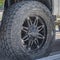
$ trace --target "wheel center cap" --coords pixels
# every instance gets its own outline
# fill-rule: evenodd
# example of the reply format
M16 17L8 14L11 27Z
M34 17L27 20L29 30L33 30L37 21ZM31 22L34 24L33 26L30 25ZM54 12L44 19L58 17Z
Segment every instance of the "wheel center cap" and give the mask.
M36 37L38 32L37 33L37 28L33 25L31 25L29 29L29 33L27 33L31 36Z
M38 36L37 35L37 33L32 32L28 34L31 36L34 37Z

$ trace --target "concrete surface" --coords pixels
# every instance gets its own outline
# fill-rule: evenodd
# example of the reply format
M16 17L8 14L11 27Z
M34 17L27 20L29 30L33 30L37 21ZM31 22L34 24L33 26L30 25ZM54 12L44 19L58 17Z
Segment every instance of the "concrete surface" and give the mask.
M36 60L60 60L60 54L56 54L58 55L49 56L44 58L38 59Z
M55 15L60 16L60 0L53 0L53 15Z
M55 40L60 39L60 32L56 32L56 33L55 39L57 39Z

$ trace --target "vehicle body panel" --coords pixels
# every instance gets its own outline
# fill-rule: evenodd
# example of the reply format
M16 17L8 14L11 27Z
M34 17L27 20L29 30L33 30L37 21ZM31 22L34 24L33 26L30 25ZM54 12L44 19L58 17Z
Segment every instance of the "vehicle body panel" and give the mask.
M36 1L39 1L44 4L45 6L47 6L48 8L51 11L52 15L60 16L60 0L36 0ZM4 9L7 9L8 7L17 2L23 1L22 0L4 0L5 2L4 2ZM23 0L24 1L24 0ZM26 1L26 0L25 1ZM30 0L29 1L30 1Z
M53 15L60 16L60 0L54 0L53 3Z

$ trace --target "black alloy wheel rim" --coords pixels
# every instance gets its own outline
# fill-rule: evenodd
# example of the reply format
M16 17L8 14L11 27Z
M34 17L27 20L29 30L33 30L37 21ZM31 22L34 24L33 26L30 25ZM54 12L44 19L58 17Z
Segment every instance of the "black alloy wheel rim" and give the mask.
M21 34L21 39L23 42L23 48L24 46L26 50L27 49L29 51L33 51L39 49L41 49L45 43L47 38L47 27L45 21L43 20L44 19L39 16L30 16L28 17L24 20L24 21L22 25Z

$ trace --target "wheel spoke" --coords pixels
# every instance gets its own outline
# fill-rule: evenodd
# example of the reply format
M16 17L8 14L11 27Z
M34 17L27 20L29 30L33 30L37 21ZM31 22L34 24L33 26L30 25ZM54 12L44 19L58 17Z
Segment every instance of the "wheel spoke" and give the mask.
M41 39L45 39L45 37L43 36L37 36L37 38Z
M42 37L44 36L40 33L37 34L37 35Z
M45 38L42 34L38 33L38 37L44 39Z
M27 30L23 29L21 30L27 33Z
M28 38L27 38L23 41L28 41L30 39Z
M39 26L36 28L39 30L42 26L43 25Z
M39 43L37 37L36 40L35 40L38 45Z
M36 40L34 42L37 46L37 40Z
M22 30L27 33L28 29L28 27L23 26Z
M38 22L38 18L37 16L34 22L34 24L37 28Z
M29 28L32 24L32 22L30 18L28 16L27 21Z
M32 46L34 41L31 41L31 46Z
M37 48L40 48L39 44L38 46L37 44Z
M32 21L30 19L29 22L30 20L30 25L32 25Z
M23 38L23 40L27 39L28 37L28 35L25 35Z
M29 40L28 46L30 46L31 42L31 40Z
M38 35L38 38L43 39L45 38L42 34L38 33L37 37Z
M28 27L23 26L23 30L24 29L28 30Z
M38 27L38 32L40 32L44 27L44 25Z
M37 38L42 39L42 38L43 37L37 36Z

